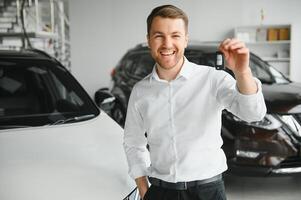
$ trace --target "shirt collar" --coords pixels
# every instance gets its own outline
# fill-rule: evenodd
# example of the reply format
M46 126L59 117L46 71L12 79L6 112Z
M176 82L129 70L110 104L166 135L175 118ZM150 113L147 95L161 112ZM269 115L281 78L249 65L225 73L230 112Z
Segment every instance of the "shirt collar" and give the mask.
M193 68L192 63L188 61L186 57L184 55L184 62L180 71L176 78L177 80L180 77L184 77L185 79L189 79L193 74ZM156 65L158 64L155 64L152 71L150 81L153 79L157 80L158 81L165 82L165 80L160 79L158 75L156 69Z

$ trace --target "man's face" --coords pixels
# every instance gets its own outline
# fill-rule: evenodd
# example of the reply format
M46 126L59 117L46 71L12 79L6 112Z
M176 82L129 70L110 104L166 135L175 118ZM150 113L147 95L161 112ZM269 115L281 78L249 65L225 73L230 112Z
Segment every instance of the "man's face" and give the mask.
M147 39L148 39L148 44L150 48L152 56L159 65L166 70L171 69L182 64L184 53L184 51L187 46L188 40L188 36L186 30L184 21L181 19L164 18L160 17L155 17L153 20Z

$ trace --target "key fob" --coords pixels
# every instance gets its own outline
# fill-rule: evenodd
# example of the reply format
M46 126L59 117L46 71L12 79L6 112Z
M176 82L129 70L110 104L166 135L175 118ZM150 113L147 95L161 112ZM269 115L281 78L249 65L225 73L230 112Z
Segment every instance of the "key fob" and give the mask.
M225 69L224 64L224 57L222 52L218 51L216 53L215 66L216 70L223 70Z

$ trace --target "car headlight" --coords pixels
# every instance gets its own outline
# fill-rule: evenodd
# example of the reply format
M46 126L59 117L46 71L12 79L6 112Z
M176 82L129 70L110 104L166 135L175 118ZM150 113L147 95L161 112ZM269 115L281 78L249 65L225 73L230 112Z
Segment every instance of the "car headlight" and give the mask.
M236 150L236 155L239 157L249 158L253 159L257 158L260 154L259 152L252 151L240 150Z
M232 115L231 118L231 119L236 122L245 124L249 126L260 128L268 130L273 130L278 128L282 126L282 123L276 118L272 115L270 114L266 114L264 118L260 121L252 122L250 123L242 120L236 116L232 114L229 115Z

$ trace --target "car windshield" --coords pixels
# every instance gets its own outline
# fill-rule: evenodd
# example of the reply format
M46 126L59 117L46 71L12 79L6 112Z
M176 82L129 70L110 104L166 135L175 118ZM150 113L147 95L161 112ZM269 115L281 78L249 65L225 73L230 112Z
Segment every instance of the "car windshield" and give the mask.
M268 66L268 68L270 71L270 72L274 78L276 83L280 83L278 84L285 83L289 83L290 81L281 73L273 67L272 66Z
M253 74L259 79L264 83L275 83L280 84L285 83L289 83L289 80L281 73L276 69L270 65L266 62L262 60L256 56L255 55L251 55L250 64L251 69Z
M99 111L86 93L72 76L63 68L52 62L43 60L35 60L5 61L1 58L0 65L0 128L13 128L31 126L39 126L49 124L59 124L57 121L73 122L68 119L74 119L74 121L81 121L77 119L87 119L89 118L80 116L95 116L99 114Z
M278 84L289 83L289 81L286 77L273 67L259 58L253 54L251 54L250 59L250 67L254 76L259 79L262 83L269 84L274 84L274 83ZM140 79L144 77L151 72L155 62L148 51L142 53L133 55L132 57L128 58L128 62L126 66L130 66L130 73L136 77L140 77ZM215 53L209 52L211 53L206 53L201 50L197 49L189 49L189 48L185 50L185 55L187 59L191 62L202 65L206 65L208 66L215 67L215 60L216 58ZM225 70L233 76L235 75L229 70Z
M254 76L256 77L263 83L271 84L274 83L280 84L285 83L289 83L289 80L282 74L277 70L259 58L253 54L251 54L250 61L250 67ZM216 58L215 53L205 53L201 51L195 50L186 50L185 55L189 61L193 62L197 64L205 65L214 67L215 65L215 60ZM231 73L228 69L227 71L231 74Z

